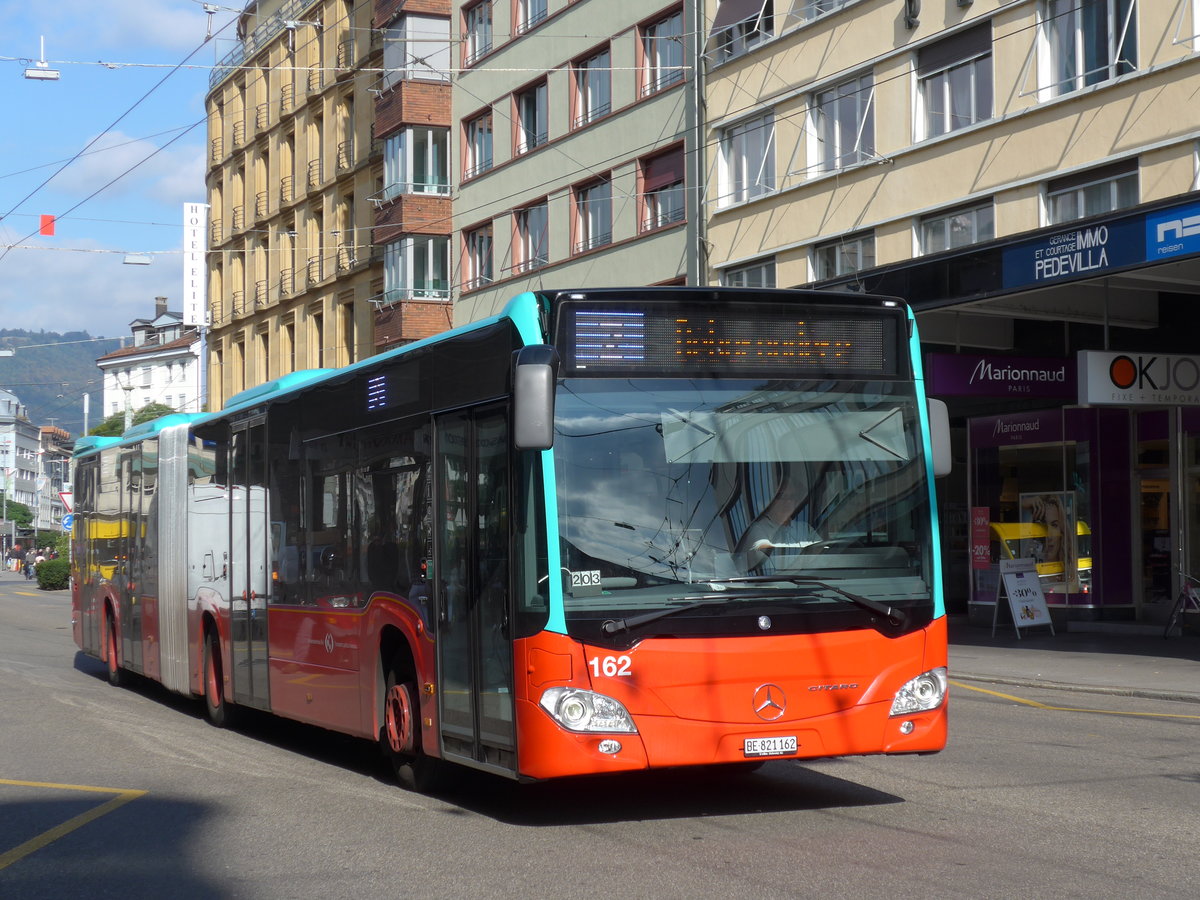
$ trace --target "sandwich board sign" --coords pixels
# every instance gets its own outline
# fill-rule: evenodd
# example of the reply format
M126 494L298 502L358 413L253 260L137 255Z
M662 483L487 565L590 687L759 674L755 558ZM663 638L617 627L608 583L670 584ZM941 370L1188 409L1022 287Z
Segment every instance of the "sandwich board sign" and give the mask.
M994 610L992 634L994 638L1002 591L1006 597L1011 611L1014 628L1019 640L1021 628L1049 624L1051 634L1054 635L1054 628L1039 578L1035 560L1030 558L1000 560L1000 579L997 585L997 594Z

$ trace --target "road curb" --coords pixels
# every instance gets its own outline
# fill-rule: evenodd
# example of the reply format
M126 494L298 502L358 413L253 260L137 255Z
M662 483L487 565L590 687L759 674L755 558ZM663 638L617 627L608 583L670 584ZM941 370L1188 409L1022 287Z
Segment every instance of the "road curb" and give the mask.
M1089 685L985 675L967 674L953 671L949 673L950 680L1030 688L1045 689L1076 693L1085 693L1146 699L1185 702L1200 704L1200 695L1186 692L1165 691L1141 688L1125 688L1097 685Z

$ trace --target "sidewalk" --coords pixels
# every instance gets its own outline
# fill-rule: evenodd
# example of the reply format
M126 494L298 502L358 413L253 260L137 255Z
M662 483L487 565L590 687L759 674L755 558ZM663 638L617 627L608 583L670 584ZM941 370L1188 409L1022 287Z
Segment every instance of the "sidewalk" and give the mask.
M950 679L979 683L1055 689L1185 701L1200 703L1200 637L1190 632L1164 640L1161 630L1115 623L1070 623L1066 631L1059 628L1054 636L1044 627L1023 630L1019 640L1010 625L998 627L993 639L991 627L968 626L964 618L950 618Z

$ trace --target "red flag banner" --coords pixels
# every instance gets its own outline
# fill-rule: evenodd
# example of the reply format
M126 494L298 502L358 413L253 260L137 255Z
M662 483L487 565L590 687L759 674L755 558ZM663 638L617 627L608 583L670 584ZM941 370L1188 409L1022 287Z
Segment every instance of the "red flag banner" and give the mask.
M40 223L39 234L43 236L53 236L55 233L55 225L56 217L52 215L42 214L40 217Z

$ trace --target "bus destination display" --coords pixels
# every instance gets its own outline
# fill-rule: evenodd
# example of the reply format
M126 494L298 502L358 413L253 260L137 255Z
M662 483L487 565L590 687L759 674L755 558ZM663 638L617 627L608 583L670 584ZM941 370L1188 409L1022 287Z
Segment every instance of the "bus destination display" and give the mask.
M864 376L896 374L896 317L839 315L832 311L801 311L778 307L740 307L731 310L645 307L638 309L626 305L610 308L596 306L567 308L564 355L570 370L578 374L655 373L671 371L789 371L799 374L831 373Z

